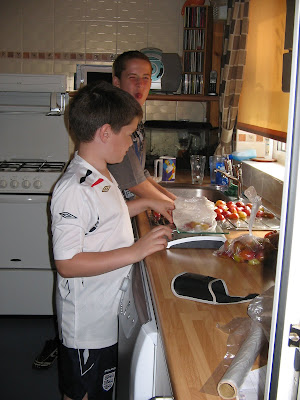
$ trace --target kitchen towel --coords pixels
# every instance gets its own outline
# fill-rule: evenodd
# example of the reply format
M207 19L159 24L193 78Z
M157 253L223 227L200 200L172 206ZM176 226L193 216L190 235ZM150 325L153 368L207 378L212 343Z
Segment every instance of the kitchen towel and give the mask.
M257 294L249 294L245 297L235 296L230 296L225 282L221 279L216 278L199 274L188 273L184 272L174 277L171 284L171 289L175 296L186 299L212 304L226 304L247 302L259 295Z

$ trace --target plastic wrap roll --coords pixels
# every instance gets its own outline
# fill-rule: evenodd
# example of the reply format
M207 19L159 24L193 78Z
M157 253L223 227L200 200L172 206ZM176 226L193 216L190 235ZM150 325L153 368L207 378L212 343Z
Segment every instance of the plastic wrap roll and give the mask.
M256 323L252 323L252 326L247 337L243 343L228 369L219 383L217 387L218 393L223 399L234 399L238 395L238 391L247 375L250 371L256 358L260 352L266 341L266 337L261 326Z

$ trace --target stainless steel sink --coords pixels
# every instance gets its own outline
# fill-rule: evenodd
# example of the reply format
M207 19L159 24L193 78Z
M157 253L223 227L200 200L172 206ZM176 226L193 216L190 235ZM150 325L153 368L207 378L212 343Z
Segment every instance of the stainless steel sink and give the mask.
M212 186L199 186L179 184L163 184L167 189L178 197L188 198L205 196L209 200L215 203L218 200L222 200L226 201L233 200L238 200L235 198L231 198L222 191L219 186L214 187ZM253 225L253 230L280 230L280 218L274 214L274 218L270 219L266 218L256 218ZM249 228L248 222L250 221L248 217L247 220L232 220L226 219L223 221L218 221L218 225L223 231L234 230L243 230L247 231ZM248 202L246 197L242 199L246 202ZM265 207L265 211L271 211Z
M200 197L204 196L209 200L213 202L217 202L215 201L220 200L228 201L229 197L224 194L224 192L213 187L206 186L200 187L193 187L189 186L179 187L174 187L168 186L167 189L178 197L190 198L195 197Z

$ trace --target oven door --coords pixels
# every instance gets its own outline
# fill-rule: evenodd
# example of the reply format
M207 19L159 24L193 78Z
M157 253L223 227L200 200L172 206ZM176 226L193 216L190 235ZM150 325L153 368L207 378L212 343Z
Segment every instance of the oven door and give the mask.
M52 315L54 311L53 303L55 271L51 247L50 222L50 212L49 208L50 196L46 195L0 194L0 216L2 231L0 246L0 314Z

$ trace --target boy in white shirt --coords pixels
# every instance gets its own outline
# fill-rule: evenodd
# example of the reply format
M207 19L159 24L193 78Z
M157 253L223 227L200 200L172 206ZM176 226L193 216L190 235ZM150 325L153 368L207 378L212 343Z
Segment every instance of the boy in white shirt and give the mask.
M167 238L171 238L171 229L165 226L156 227L135 243L130 218L149 208L161 213L172 223L171 210L174 206L168 201L143 198L131 201L126 204L115 180L108 170L107 165L121 162L132 143L132 135L142 117L142 110L139 104L130 94L105 82L101 82L80 89L70 105L69 120L71 129L79 142L78 150L65 173L55 187L51 204L53 246L55 263L58 272L56 297L59 334L62 342L60 352L61 372L61 382L65 400L82 400L111 399L117 359L117 312L121 293L120 289L123 279L129 274L132 264L157 251L165 249L167 242Z

